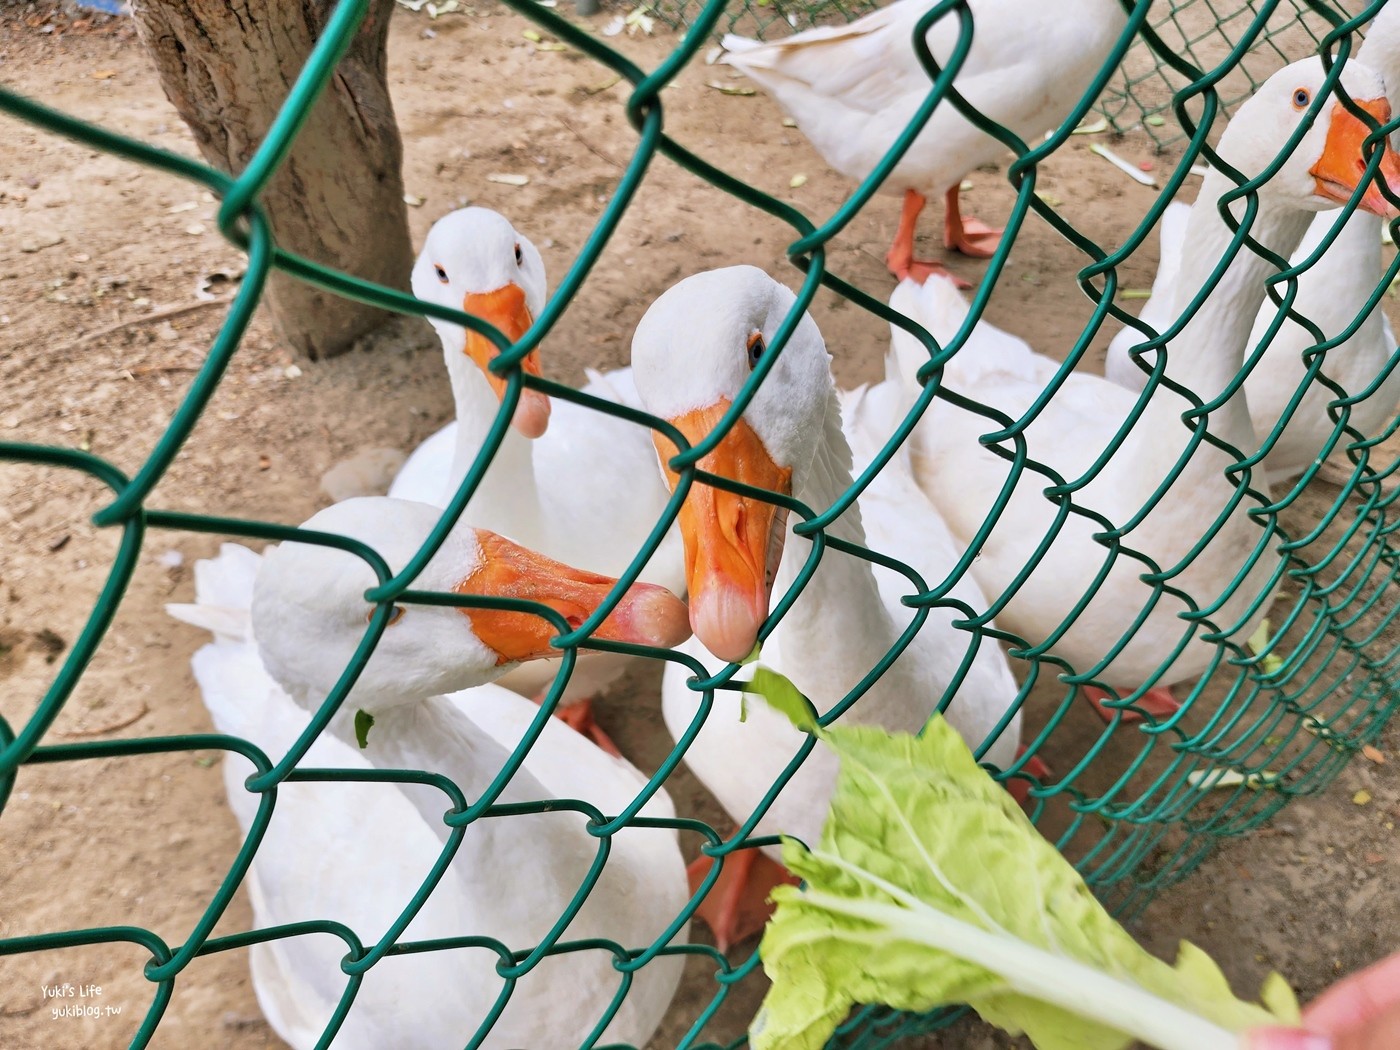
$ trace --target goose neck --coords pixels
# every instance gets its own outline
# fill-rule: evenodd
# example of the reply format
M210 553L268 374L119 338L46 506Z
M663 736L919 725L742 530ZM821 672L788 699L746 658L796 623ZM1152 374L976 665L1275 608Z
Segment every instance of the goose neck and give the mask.
M527 545L544 546L528 532L530 524L542 519L535 483L532 444L512 428L508 428L464 515L474 525L500 532ZM444 494L444 499L451 496L478 456L500 410L500 403L490 385L475 364L463 354L447 351L446 359L453 390L457 422L457 438L452 467L452 490Z
M882 601L872 564L865 560L827 547L812 578L770 638L787 675L823 709L846 694L895 641L899 633ZM794 497L821 513L852 485L851 452L840 426L840 411L833 391L824 427L823 440ZM794 533L790 522L773 592L778 598L791 588L811 552L812 541ZM828 536L863 546L866 542L859 502L853 504L825 530ZM867 713L879 702L868 695L860 707ZM883 679L870 692L878 695Z
M1211 290L1169 346L1166 374L1207 402L1218 399L1234 381L1243 364L1256 314L1266 295L1266 280L1279 272L1279 266L1245 244L1231 254L1234 234L1220 213L1221 197L1235 186L1223 173L1211 170L1188 220L1178 294L1173 315L1180 317L1203 287ZM1249 233L1254 240L1286 261L1293 254L1307 229L1311 214L1261 197ZM1211 431L1246 450L1256 445L1242 384L1212 417ZM1238 198L1226 206L1237 221L1245 221L1246 201ZM1164 409L1179 415L1178 399L1160 398L1153 403L1173 402ZM1212 281L1221 260L1230 257L1217 281Z

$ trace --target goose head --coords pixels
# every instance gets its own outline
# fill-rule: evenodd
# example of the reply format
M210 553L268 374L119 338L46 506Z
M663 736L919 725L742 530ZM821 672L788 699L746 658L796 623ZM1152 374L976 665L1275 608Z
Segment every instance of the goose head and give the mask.
M1259 189L1260 201L1273 200L1304 211L1325 211L1347 202L1365 176L1366 162L1361 146L1371 130L1338 101L1324 104L1320 113L1277 173ZM1272 75L1240 108L1223 133L1217 150L1222 158L1250 178L1266 170L1325 88L1325 71L1320 58L1313 57L1290 64ZM1381 76L1359 62L1351 61L1341 70L1340 83L1359 107L1382 125L1392 119ZM1374 180L1365 189L1358 207L1381 216L1394 216L1398 212L1385 200ZM1376 177L1400 191L1400 160L1387 143Z
M411 274L411 287L416 298L469 313L491 323L512 341L519 340L545 305L547 288L543 262L536 248L501 215L486 208L468 207L447 214L432 225ZM463 353L480 369L498 398L503 397L507 382L488 368L499 352L490 339L455 324L430 317L447 353ZM511 423L530 438L541 436L547 427L550 409L548 397L537 391L526 389L521 394ZM523 371L540 375L539 353L535 349L522 362Z
M693 275L670 288L653 303L639 324L633 340L632 361L636 387L647 410L674 425L693 446L707 437L731 406L795 302L792 292L755 267L737 266ZM719 658L739 661L749 654L765 616L785 534L786 514L773 505L697 483L691 487L678 518L684 544L691 624L697 637ZM801 492L821 439L833 389L829 357L816 324L805 314L740 419L711 453L697 463L701 470L785 495ZM669 439L654 435L666 480L673 489L678 479L667 463L677 450Z
M329 692L360 643L374 608L363 595L379 581L366 561L337 548L285 542L265 554L255 582L252 609L253 632L267 671L296 699L318 704ZM521 661L559 654L550 644L557 630L543 618L519 612L403 603L399 605L353 690L354 703L368 712L490 682ZM453 530L412 586L417 590L519 598L548 605L575 627L595 611L616 580L560 564L493 533L459 526ZM396 573L412 558L441 516L438 508L379 496L341 501L311 517L303 528L347 536L371 546ZM684 604L663 587L635 583L595 633L598 638L661 647L677 644L689 635Z

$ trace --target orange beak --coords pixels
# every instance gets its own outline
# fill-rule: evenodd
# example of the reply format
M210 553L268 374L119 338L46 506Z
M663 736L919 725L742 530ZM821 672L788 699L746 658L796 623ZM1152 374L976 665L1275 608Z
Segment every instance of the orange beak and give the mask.
M691 625L697 638L717 657L735 662L745 659L753 649L759 628L767 614L772 585L783 549L787 510L697 482L692 486L678 515L684 545ZM696 464L703 471L790 496L792 469L778 467L753 429L741 418L713 451ZM698 409L670 421L693 446L708 435L731 405L723 398L707 408ZM670 487L674 490L678 477L666 464L679 450L661 434L652 435Z
M538 602L559 612L573 629L593 614L617 581L612 578L572 568L485 530L476 530L483 555L482 564L455 588L456 593L517 598ZM665 648L682 643L690 634L685 604L662 586L639 583L632 586L594 633L595 638ZM462 609L479 639L498 654L497 665L558 655L550 642L559 632L544 618L529 613L492 609Z
M1316 180L1316 194L1339 203L1346 203L1357 185L1364 178L1366 163L1361 144L1371 133L1363 121L1349 112L1339 102L1334 105L1331 123L1322 155L1310 171ZM1384 151L1376 177L1367 187L1359 203L1359 208L1385 218L1394 217L1399 213L1381 194L1376 181L1384 181L1393 192L1400 193L1400 161L1386 139L1383 144ZM1391 119L1391 108L1385 99L1356 100L1356 105L1383 125Z
M463 311L489 322L513 342L521 338L534 321L526 304L523 290L514 284L508 284L491 292L466 294L463 304ZM537 438L546 431L550 413L550 400L539 391L523 389L511 423L526 437ZM489 365L500 353L489 339L468 329L464 351L484 373L499 399L503 397L507 386L506 379L490 371ZM524 372L536 376L542 375L538 350L533 350L522 360L521 367Z

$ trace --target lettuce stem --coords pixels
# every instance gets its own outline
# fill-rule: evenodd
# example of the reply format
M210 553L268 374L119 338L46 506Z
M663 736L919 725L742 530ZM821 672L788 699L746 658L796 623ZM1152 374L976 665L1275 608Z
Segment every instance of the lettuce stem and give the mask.
M841 896L808 887L802 895L810 903L836 913L878 924L894 939L922 944L974 964L1003 977L1010 989L1097 1022L1163 1050L1237 1050L1239 1036L1133 983L1126 982L1068 957L1058 955L1007 934L993 933L919 903L906 907Z

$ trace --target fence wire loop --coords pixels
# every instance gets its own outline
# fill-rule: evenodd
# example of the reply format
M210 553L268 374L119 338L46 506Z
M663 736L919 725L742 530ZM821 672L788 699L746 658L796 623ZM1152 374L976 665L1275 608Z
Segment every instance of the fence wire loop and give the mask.
M857 559L895 580L908 622L856 681L814 708L823 727L851 713L923 629L956 632L967 644L949 682L929 684L929 712L949 709L982 646L1006 651L1022 684L989 739L968 744L996 778L1024 787L1027 811L1115 911L1128 916L1194 869L1220 840L1256 828L1297 795L1318 792L1383 728L1399 702L1397 460L1384 454L1400 423L1366 434L1354 416L1400 363L1400 347L1364 389L1348 390L1328 373L1328 355L1355 337L1400 274L1395 257L1342 331L1327 329L1298 305L1309 271L1324 264L1369 186L1398 208L1400 200L1378 175L1384 141L1400 127L1400 114L1383 124L1342 91L1340 77L1380 0L1352 18L1323 0L1121 0L1127 25L1082 98L1047 137L1028 143L972 106L955 88L978 31L968 0L929 3L910 41L929 83L913 118L831 216L810 217L672 138L662 96L721 28L775 37L812 23L839 23L873 10L871 1L657 0L649 9L684 32L668 56L650 71L536 0L503 0L509 7L631 84L622 109L637 143L593 228L530 328L514 342L487 321L312 262L276 245L261 200L366 16L370 0L339 0L257 151L237 178L0 88L0 111L47 131L206 188L219 198L218 230L247 256L246 273L204 361L165 428L132 476L85 450L0 441L0 462L87 478L111 491L91 523L120 534L100 595L48 688L24 716L0 717L0 816L23 765L118 761L156 753L214 751L252 765L241 786L257 803L249 830L194 925L173 943L140 926L112 926L0 938L0 956L123 942L143 949L151 997L131 1045L151 1043L181 976L196 958L301 937L336 937L344 982L318 1045L330 1046L353 1010L364 978L388 958L475 949L492 953L501 986L468 1046L481 1046L522 980L548 959L606 952L618 983L584 1043L596 1046L648 966L663 958L704 958L713 990L676 1045L683 1050L736 1050L743 1033L718 1031L721 1008L761 963L755 950L737 962L681 933L737 851L779 843L757 826L818 743L809 734L753 809L727 834L694 816L644 817L713 713L716 695L745 689L735 662L712 673L691 655L593 638L661 545L694 484L764 501L791 513L791 533L808 547L789 587L774 597L758 638L766 641L829 559ZM457 324L490 340L505 390L480 452L422 545L398 572L361 541L282 523L160 508L151 497L223 381L274 270L356 302ZM50 732L113 622L151 528L327 546L360 558L376 576L363 598L372 609L354 654L286 754L269 754L242 737L205 733L54 744ZM715 429L693 444L668 420L523 372L523 361L564 318L660 156L785 227L795 301ZM578 626L539 602L418 589L416 582L473 500L526 388L626 421L673 445L674 494L607 598ZM546 619L562 665L517 746L472 798L448 777L428 770L324 768L301 763L346 702L400 603L514 610ZM928 356L886 442L828 507L736 482L701 466L753 403L822 288L914 339ZM939 107L950 108L1015 154L1003 173L1013 201L1005 233L955 330L936 335L829 265L832 239L883 205L877 195ZM441 850L385 931L376 938L327 918L213 935L252 867L289 784L350 783L442 792ZM583 646L684 669L695 704L693 719L634 798L615 813L576 797L520 801L505 793L563 697ZM458 858L463 842L492 824L549 813L578 822L591 857L577 890L535 944L511 944L466 930L445 938L411 939L406 932ZM979 417L979 440L1005 475L995 501L954 566L927 575L877 547L845 540L836 525L934 421L951 410ZM1000 287L1010 254L1027 223L1041 222L1081 255L1073 278L1091 308L1038 397L1015 418L950 379ZM1096 243L1035 191L1042 163L1057 156L1096 105L1120 132L1142 132L1162 150L1180 151L1141 222L1113 248ZM1364 177L1316 248L1294 263L1254 238L1262 189L1335 101L1365 124ZM569 936L570 925L598 886L619 834L669 830L714 863L664 932L647 945ZM1217 207L1232 236L1220 262L1180 314L1159 330L1125 306L1120 268L1142 248L1199 161L1233 182ZM1138 336L1128 356L1145 377L1144 392L1113 438L1076 477L1039 458L1035 427L1112 320ZM1166 371L1170 344L1187 331L1237 258L1269 261L1265 334L1246 352L1244 370L1219 391L1192 391ZM1282 152L1252 178L1226 164L1212 145L1233 108L1285 61L1319 51L1327 77ZM1092 498L1156 395L1181 397L1182 455L1136 513L1111 521ZM1103 554L1063 622L1045 638L1027 639L995 624L1059 537L1083 529ZM1259 447L1242 449L1219 437L1219 416L1287 325L1306 331L1305 381ZM1139 550L1142 523L1168 503L1192 456L1222 454L1231 495L1198 523L1201 539L1170 559ZM1020 574L982 609L957 594L1019 492L1030 490L1052 506L1048 527ZM1126 564L1143 586L1143 607L1125 613L1095 665L1072 667L1056 647L1114 572ZM1271 485L1263 465L1310 392L1322 389L1333 429L1315 462L1297 480ZM830 1048L873 1050L952 1023L961 1008L914 1015L868 1006L840 1026ZM1176 609L1168 660L1133 688L1109 685L1106 672L1162 603ZM1220 593L1192 593L1183 576L1230 521L1245 517L1258 532ZM1145 700L1177 655L1204 644L1212 653L1202 678L1178 685L1179 710L1154 717ZM985 759L998 734L1022 715L1024 748L1005 769ZM1073 728L1089 690L1105 692L1103 726ZM1314 485L1325 458L1351 465L1335 495ZM928 34L944 21L956 29L947 55L934 55ZM1267 607L1271 620L1247 642L1240 630ZM1242 612L1230 600L1262 579Z

